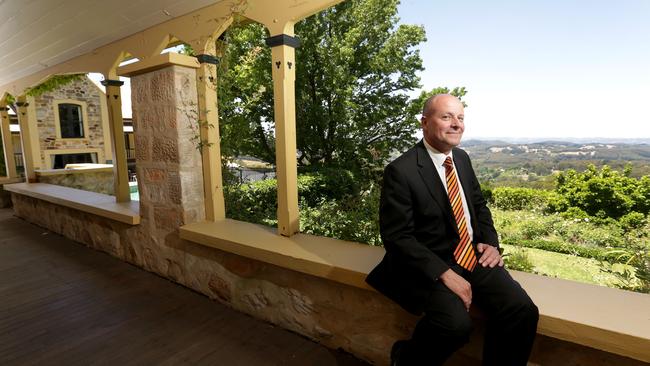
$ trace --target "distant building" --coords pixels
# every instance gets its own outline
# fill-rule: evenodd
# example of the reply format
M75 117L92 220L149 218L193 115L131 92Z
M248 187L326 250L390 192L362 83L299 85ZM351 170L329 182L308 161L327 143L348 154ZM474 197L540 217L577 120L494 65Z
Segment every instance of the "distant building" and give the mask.
M112 153L105 93L87 77L80 80L74 81L54 91L45 93L34 99L36 115L36 119L41 160L37 163L40 169L60 169L71 163L94 163L103 164L112 162ZM10 114L10 127L14 149L13 153L17 168L21 170L23 165L19 125L16 114ZM125 141L129 165L134 174L135 154L135 147L132 122L130 118L124 118L124 125Z

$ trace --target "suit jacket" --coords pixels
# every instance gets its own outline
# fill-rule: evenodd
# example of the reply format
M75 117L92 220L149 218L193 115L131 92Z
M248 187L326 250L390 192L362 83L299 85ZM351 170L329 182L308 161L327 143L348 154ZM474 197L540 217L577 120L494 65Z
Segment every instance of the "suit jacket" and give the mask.
M366 282L410 312L417 315L422 313L424 305L429 298L435 281L454 263L453 251L459 239L457 227L445 188L422 141L391 163L385 168L380 206L380 231L386 254L380 263L371 271ZM498 247L498 237L489 211L467 153L463 149L453 148L453 159L459 179L464 191L473 230L473 243L483 242Z

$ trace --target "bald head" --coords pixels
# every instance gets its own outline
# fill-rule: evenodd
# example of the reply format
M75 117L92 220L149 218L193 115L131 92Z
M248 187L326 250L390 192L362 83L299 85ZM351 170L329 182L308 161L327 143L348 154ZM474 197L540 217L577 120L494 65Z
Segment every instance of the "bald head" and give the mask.
M423 136L427 143L440 152L447 154L454 147L459 145L464 131L464 104L457 98L449 94L440 94L430 97L425 103L421 119L421 123L423 131Z
M436 102L441 99L454 99L459 102L461 101L456 97L450 94L435 94L427 99L424 104L423 108L422 113L423 116L427 116L431 115L434 111Z

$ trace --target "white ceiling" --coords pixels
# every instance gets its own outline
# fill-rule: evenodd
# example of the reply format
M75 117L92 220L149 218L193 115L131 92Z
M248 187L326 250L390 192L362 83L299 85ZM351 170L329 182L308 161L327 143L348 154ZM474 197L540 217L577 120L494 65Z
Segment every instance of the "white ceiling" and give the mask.
M89 52L97 48L175 17L188 13L221 0L0 0L0 85L7 84L15 80Z

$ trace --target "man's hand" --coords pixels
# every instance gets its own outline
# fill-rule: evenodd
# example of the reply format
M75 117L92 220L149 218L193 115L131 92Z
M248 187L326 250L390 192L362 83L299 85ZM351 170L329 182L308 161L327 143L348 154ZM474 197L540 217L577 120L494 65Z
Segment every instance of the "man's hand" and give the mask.
M472 298L472 292L470 283L451 269L446 270L439 278L443 283L446 286L459 297L463 302L468 312L470 307Z
M481 253L480 259L479 259L478 263L484 267L489 266L491 269L497 265L501 267L504 265L503 259L500 254L497 248L489 244L479 243L477 247L478 252Z

